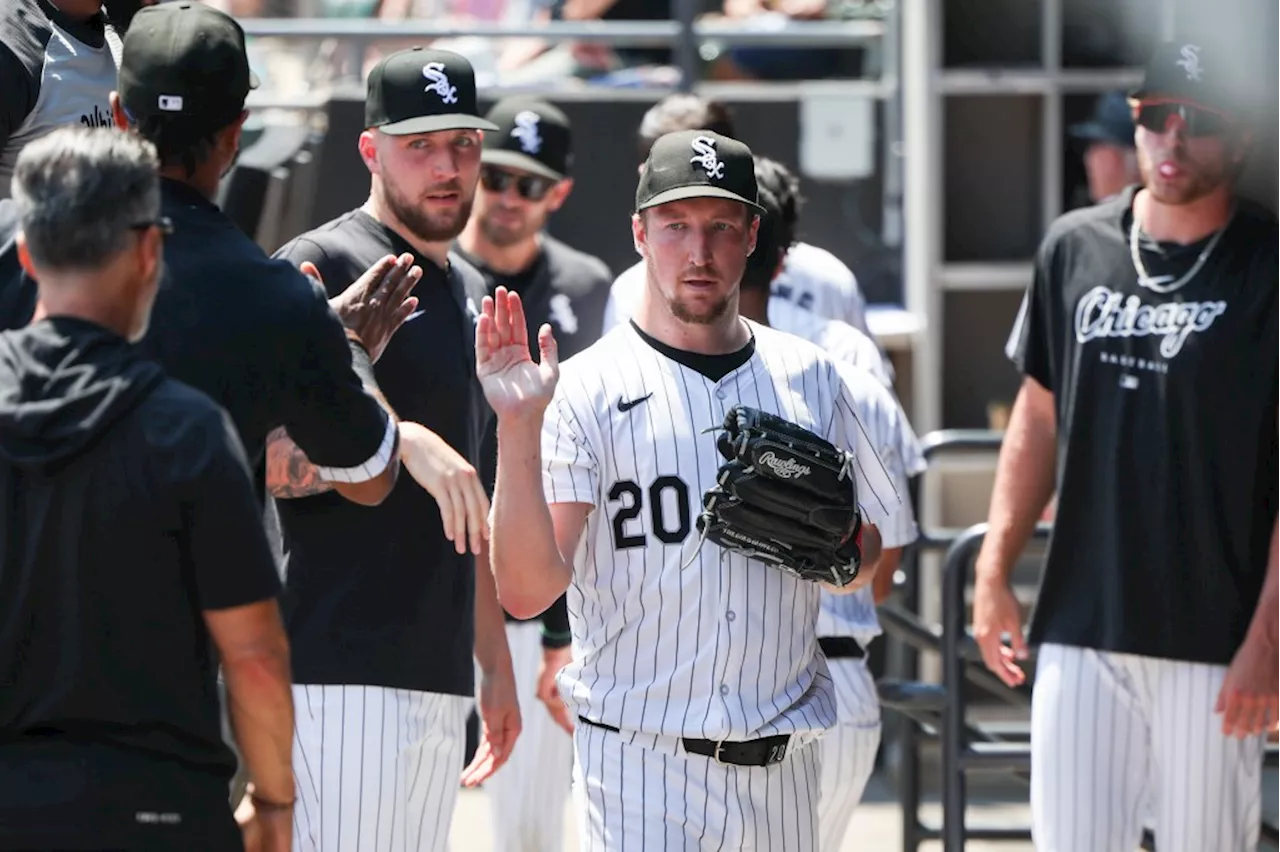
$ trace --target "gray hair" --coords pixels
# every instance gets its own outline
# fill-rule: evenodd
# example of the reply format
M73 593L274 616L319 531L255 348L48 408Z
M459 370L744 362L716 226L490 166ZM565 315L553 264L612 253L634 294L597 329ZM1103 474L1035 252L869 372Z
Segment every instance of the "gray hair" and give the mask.
M20 225L35 265L51 269L89 269L98 267L125 248L130 231L158 219L160 208L158 163L154 146L134 134L111 128L64 127L26 145L17 159L12 182L12 196L18 206Z

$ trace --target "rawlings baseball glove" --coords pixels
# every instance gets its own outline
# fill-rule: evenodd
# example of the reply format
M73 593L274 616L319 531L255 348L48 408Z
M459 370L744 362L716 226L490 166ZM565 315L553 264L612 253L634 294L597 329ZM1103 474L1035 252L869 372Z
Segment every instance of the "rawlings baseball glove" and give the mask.
M770 564L801 578L842 587L856 579L861 561L861 520L857 505L856 485L851 470L854 457L809 430L757 409L737 405L727 413L717 447L726 461L719 470L717 484L706 492L697 525L702 536L721 547Z

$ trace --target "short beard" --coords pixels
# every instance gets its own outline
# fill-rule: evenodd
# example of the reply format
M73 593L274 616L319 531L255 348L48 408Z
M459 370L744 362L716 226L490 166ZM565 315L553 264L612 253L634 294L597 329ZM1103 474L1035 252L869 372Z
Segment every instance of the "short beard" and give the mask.
M490 243L499 248L507 248L521 243L537 232L537 228L523 227L516 229L493 225L486 217L481 216L478 223L481 231Z
M412 235L425 242L432 243L439 243L452 241L462 232L470 216L474 197L463 201L456 216L444 222L433 220L419 208L413 205L396 191L389 183L383 180L383 197L387 206L395 217Z
M678 320L684 323L694 325L713 325L727 314L731 299L727 296L717 302L713 303L701 312L694 312L682 301L677 298L670 299L667 303L671 314Z

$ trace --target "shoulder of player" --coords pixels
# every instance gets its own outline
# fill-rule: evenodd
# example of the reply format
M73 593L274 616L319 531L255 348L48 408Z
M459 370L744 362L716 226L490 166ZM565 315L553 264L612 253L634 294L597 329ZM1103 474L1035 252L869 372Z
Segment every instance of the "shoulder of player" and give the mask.
M32 0L5 0L0 5L0 93L0 104L6 112L12 111L14 105L20 105L24 114L35 108L48 43L53 35L53 29L47 17Z
M609 267L599 258L575 248L548 235L544 238L543 249L550 268L556 276L562 276L570 283L577 285L579 289L587 290L609 285L612 277Z
M638 261L617 275L613 282L611 289L614 295L629 295L638 291L643 284L644 278L644 261Z
M634 360L636 350L632 347L636 343L634 331L628 322L623 322L611 329L590 345L561 362L558 389L561 393L574 399L591 400L606 407L614 401L609 398L610 377L617 375L616 366L621 359Z
M828 353L810 339L781 328L760 325L751 321L750 326L755 337L757 352L766 355L778 352L787 352L787 363L796 365L801 368L824 365L833 362Z
M1238 244L1254 246L1259 253L1275 253L1280 242L1280 232L1277 228L1277 217L1266 207L1251 199L1241 198L1237 202L1237 208L1231 230L1236 232L1230 235Z
M1049 225L1041 241L1040 254L1046 257L1063 245L1069 245L1081 240L1095 239L1100 229L1115 226L1117 230L1123 213L1132 202L1132 189L1121 192L1098 203L1074 209L1061 214Z
M784 263L784 270L803 276L809 279L849 288L856 286L856 279L851 269L830 251L814 245L798 241L788 253Z
M148 444L160 458L169 460L167 466L176 479L186 479L229 457L245 465L244 452L230 415L204 392L174 378L165 377L138 407L136 413L148 437Z

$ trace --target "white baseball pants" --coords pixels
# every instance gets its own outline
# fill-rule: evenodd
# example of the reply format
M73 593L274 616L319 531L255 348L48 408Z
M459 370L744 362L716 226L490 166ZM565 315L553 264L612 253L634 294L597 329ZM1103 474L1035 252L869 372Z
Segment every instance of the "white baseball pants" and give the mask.
M446 852L464 758L467 717L473 698L371 686L294 685L295 729L293 757L298 799L294 809L294 852Z
M565 812L570 793L573 761L573 738L558 726L536 696L537 675L542 661L541 627L539 622L512 622L506 626L522 720L522 731L508 762L483 785L492 810L493 852L562 852Z
M874 679L867 667L865 658L841 658L827 660L836 691L838 707L838 724L819 741L821 752L820 800L818 805L819 841L818 849L822 852L838 852L855 809L873 772L881 737L880 705Z
M746 767L719 764L710 758L686 753L678 739L630 732L618 733L579 722L575 732L574 799L578 819L580 852L706 852L713 850L751 850L755 852L792 852L817 848L817 808L820 753L816 741L790 747L784 761L767 767Z
M1253 852L1259 840L1263 736L1242 740L1224 736L1214 706L1227 667L1045 644L1039 650L1032 708L1032 786L1033 836L1038 852L1131 852L1138 847L1144 822L1152 816L1159 852Z

